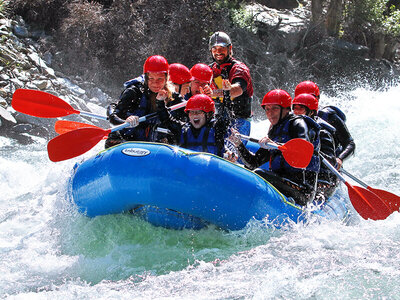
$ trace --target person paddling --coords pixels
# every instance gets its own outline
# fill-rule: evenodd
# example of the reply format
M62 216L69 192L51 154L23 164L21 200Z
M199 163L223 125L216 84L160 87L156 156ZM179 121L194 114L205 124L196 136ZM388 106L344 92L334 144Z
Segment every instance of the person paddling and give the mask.
M232 129L232 133L229 138L238 149L239 154L246 167L253 170L269 161L269 171L258 169L256 172L277 188L282 193L288 197L292 197L297 204L304 205L314 200L316 189L317 177L320 166L320 162L318 156L319 150L318 137L314 137L314 146L315 152L309 165L306 169L299 169L291 167L284 159L281 152L276 150L266 149L261 147L255 154L250 152L242 142L236 130ZM271 142L282 144L294 138L301 138L313 143L309 136L310 131L304 117L294 115L291 111L292 97L285 91L278 88L267 93L264 97L261 105L265 112L267 117L271 124L268 132L268 136L263 138L259 141L260 145Z
M233 116L233 125L241 134L250 135L252 111L251 107L253 94L253 84L249 69L244 63L237 60L232 57L233 53L231 38L225 32L216 32L209 38L209 50L214 61L210 66L213 72L213 82L211 86L213 90L212 97L215 101L218 113L225 105L230 110Z
M346 121L346 116L338 107L334 106L326 106L318 111L318 116L327 122L335 128L335 132L333 136L335 143L336 151L336 162L335 166L338 170L343 166L343 161L351 156L355 151L356 146L354 140L349 131L345 123ZM295 96L304 93L312 94L316 96L319 101L320 95L320 91L318 85L311 81L303 81L296 86L295 91Z
M332 165L336 165L335 145L333 137L335 132L335 128L317 116L319 100L313 95L304 93L296 96L295 97L292 102L292 110L295 115L305 115L316 121L320 126L320 154L324 156ZM320 169L318 176L317 194L316 196L321 202L327 199L332 195L336 188L338 183L338 178L322 163Z
M214 119L215 107L213 100L208 96L204 94L198 94L191 97L188 101L185 110L189 118L189 122L185 123L175 119L171 115L165 108L160 113L160 118L163 123L175 136L179 146L196 151L211 153L223 157L225 150L224 139L227 135L228 128L230 120L222 116L222 115ZM159 100L159 106L163 108L163 102Z
M171 97L172 91L168 84L168 62L163 56L157 55L153 55L146 60L143 67L143 75L128 81L124 85L125 89L121 94L120 99L118 103L109 105L107 113L110 121L113 125L118 125L128 121L131 125L131 128L125 128L119 131L111 133L106 141L105 146L107 148L126 141L150 141L154 140L154 127L160 121L156 118L139 124L139 117L157 111L156 99L165 101L166 99Z

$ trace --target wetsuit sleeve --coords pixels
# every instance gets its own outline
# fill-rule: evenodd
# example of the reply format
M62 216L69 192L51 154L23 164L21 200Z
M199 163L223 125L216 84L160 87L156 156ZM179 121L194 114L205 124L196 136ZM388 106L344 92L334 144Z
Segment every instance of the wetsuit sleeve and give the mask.
M243 63L242 62L238 62L233 65L233 66L229 74L229 80L232 84L233 83L237 82L234 80L242 80L246 82L246 88L242 90L247 92L247 93L250 97L253 96L253 88L252 81L249 68Z
M301 118L296 118L291 124L290 128L289 129L289 134L291 138L301 138L306 140L310 142L310 138L308 134L308 128L306 122Z
M160 127L164 127L170 130L174 136L177 141L179 141L182 131L182 129L185 124L185 123L174 118L165 106L165 105L164 101L157 101L157 111L159 119L161 123Z
M335 127L336 131L336 138L338 142L342 147L342 151L336 156L343 161L355 152L355 143L344 121L336 115L333 115L330 121L331 125Z
M133 110L137 108L139 104L140 96L138 96L138 91L135 89L127 88L122 94L119 101L116 105L112 104L108 107L109 119L112 124L116 125L124 123L127 117L130 116Z
M243 92L244 93L247 89L247 84L246 80L245 80L241 78L235 78L232 80L232 84L240 83L239 84Z
M327 131L322 129L320 132L321 149L320 150L321 154L334 166L336 165L336 161L335 148L334 140L331 134Z
M250 169L251 170L253 170L257 168L270 160L270 151L266 149L262 148L260 148L255 152L257 153L253 153L248 150L243 143L239 145L238 149L239 155L246 167Z

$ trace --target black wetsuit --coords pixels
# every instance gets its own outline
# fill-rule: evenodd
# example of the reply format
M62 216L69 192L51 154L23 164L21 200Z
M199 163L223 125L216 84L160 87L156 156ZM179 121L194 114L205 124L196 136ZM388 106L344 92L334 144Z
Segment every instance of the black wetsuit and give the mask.
M257 170L257 173L263 177L273 185L286 196L291 197L300 205L304 205L313 200L315 195L318 171L292 168L288 164L284 162L284 158L279 150L270 150L261 148L254 154L249 151L242 143L238 148L240 157L247 168L253 170L269 161L270 163L270 171ZM308 126L301 116L295 116L290 112L286 117L282 119L275 125L270 128L268 133L268 137L275 142L284 142L296 138L301 138L311 142ZM273 162L277 157L280 161L281 168L272 167ZM282 132L281 128L288 128L288 132ZM317 154L320 149L316 149Z
M345 123L346 119L345 114L337 108L333 106L328 106L318 111L318 116L327 122L331 125L336 129L335 134L333 135L335 143L336 149L336 157L343 161L355 152L355 143Z

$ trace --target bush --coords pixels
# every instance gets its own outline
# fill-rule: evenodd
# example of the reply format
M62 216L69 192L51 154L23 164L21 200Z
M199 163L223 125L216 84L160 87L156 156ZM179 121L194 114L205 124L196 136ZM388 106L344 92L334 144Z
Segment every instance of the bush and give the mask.
M22 16L27 23L32 23L39 26L48 31L58 28L63 18L68 13L66 5L72 0L28 0L30 1L22 0L7 1L7 6L13 15L18 15Z
M347 2L345 11L344 34L344 38L355 43L368 46L371 50L372 57L379 58L384 57L390 59L394 58L394 51L396 51L394 40L398 40L400 36L400 11L394 6L388 7L388 0L355 0Z
M215 10L209 2L204 0L195 1L181 1L177 0L163 1L159 0L135 3L130 0L114 1L107 9L100 1L91 3L82 1L67 4L68 17L64 18L56 36L57 48L64 52L63 61L61 67L64 72L82 75L88 80L95 81L104 86L115 84L120 88L123 81L141 74L144 61L148 56L156 54L164 55L171 62L181 62L189 67L198 62L206 62L209 58L207 43L209 35L215 31L227 28L227 22L219 11Z

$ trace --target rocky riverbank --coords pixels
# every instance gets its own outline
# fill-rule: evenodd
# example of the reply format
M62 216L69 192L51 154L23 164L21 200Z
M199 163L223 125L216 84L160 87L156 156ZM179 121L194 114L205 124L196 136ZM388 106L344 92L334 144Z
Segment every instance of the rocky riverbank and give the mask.
M274 9L258 4L250 4L245 9L254 17L253 28L249 30L234 27L229 33L233 41L234 56L248 65L251 71L255 88L254 109L256 116L261 115L259 103L265 93L274 88L282 88L292 92L298 82L308 79L316 81L323 92L336 95L360 85L366 86L372 89L378 89L399 83L400 71L396 65L385 60L374 60L367 57L368 49L364 46L352 44L344 41L325 37L308 23L310 17L308 8L302 6L292 9ZM105 106L116 99L122 86L120 82L111 83L112 89L108 89L108 95L92 82L88 82L77 76L68 76L57 71L57 59L62 53L43 52L38 41L48 39L44 32L30 28L21 17L11 20L0 15L0 120L2 124L0 128L0 135L15 139L22 143L32 143L31 135L49 138L55 136L53 127L56 120L32 117L14 111L11 106L12 96L17 88L36 89L51 93L63 99L76 109L105 115ZM67 119L87 122L107 128L109 124L105 121L99 121L95 119L83 119L77 115L72 115ZM82 62L83 68L86 62Z
M0 135L18 140L21 144L33 142L31 136L38 136L48 138L56 135L53 129L56 120L32 117L15 111L11 105L13 93L19 88L41 90L55 95L63 99L76 109L105 115L105 106L111 102L110 97L91 83L84 82L78 78L68 77L50 68L51 56L41 56L38 51L39 45L34 41L45 33L38 31L30 31L22 19L10 20L1 15L0 22L0 107ZM67 119L81 121L97 125L108 126L108 122L82 118L76 115L72 115Z

